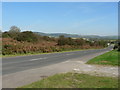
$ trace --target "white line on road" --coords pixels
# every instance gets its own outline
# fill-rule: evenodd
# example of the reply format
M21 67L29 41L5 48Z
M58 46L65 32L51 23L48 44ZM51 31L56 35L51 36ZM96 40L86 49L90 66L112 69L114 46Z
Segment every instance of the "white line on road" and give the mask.
M45 59L47 59L47 57L43 57L45 58L39 58L27 60L23 61L15 62L10 63L12 62L6 63L1 64L3 65L12 64L25 62L38 60Z
M73 53L71 54L65 54L68 55L73 55Z
M45 58L39 58L28 60L30 61L34 61L43 59L47 59L47 57L43 57Z

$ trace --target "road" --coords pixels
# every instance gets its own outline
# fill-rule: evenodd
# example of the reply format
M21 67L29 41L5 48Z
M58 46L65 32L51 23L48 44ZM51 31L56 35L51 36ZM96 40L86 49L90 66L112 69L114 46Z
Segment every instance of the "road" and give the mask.
M78 58L81 57L91 55L97 53L99 53L109 51L113 48L111 47L107 47L109 48L101 49L89 50L77 51L67 52L59 53L43 54L39 55L23 56L11 57L7 58L3 58L2 61L2 75L5 75L14 73L26 70L38 68L54 64L66 61L70 59Z

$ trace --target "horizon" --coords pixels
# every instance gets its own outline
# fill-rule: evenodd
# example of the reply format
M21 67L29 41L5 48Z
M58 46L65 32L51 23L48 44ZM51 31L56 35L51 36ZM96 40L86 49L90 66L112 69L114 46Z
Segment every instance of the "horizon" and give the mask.
M117 35L101 35L91 34L86 35L88 34L86 34L82 35L84 34L71 33L64 33L60 32L60 33L59 32L57 33L53 32L55 33L51 33L41 32L37 32L36 30L36 33L42 33L49 34L70 34L75 35L88 36L102 36L100 37L105 36L119 36ZM5 30L7 31L1 31L4 32L8 32L10 30ZM28 31L32 31L30 30L25 30L23 31L20 32ZM35 33L34 31L31 32Z
M46 34L68 34L79 35L84 36L83 34L71 33L64 33L60 32L62 33L45 33ZM91 36L119 36L117 35L99 35L91 34ZM45 32L37 32L39 33L43 33ZM86 34L85 34L86 37L88 35ZM90 36L89 34L88 36Z
M27 30L35 32L52 33L65 33L69 34L86 35L90 35L109 36L114 36L118 35L118 16L117 18L118 12L118 6L117 2L58 2L60 3L54 2L30 2L3 2L2 6L3 14L3 31L8 31L10 27L14 25L17 26L23 31Z

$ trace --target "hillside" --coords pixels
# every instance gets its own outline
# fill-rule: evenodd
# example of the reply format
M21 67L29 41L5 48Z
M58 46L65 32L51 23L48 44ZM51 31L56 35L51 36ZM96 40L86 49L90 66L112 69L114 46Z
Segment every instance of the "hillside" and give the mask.
M41 35L38 35L34 33L32 31L24 31L24 32L17 31L16 29L15 30L12 29L12 31L9 31L9 32L4 32L2 33L2 55L27 54L27 53L50 53L50 52L60 52L60 51L67 51L67 50L77 50L77 49L91 49L91 48L94 48L95 49L95 48L103 48L103 47L106 47L107 44L106 43L108 42L103 40L97 40L93 42L92 41L87 41L87 40L81 38L76 38L76 39L70 38L70 35L71 37L74 36L75 37L75 35L71 35L71 34L45 34L45 33L38 33L38 34L41 34ZM56 35L56 37L57 37L57 35L59 35L60 37L59 38L55 38L55 36L54 35ZM50 35L53 35L54 37L48 37L48 35L50 36ZM60 36L60 35L64 35L64 36ZM66 37L63 37L66 36ZM76 36L78 36L76 35ZM42 35L43 35L43 36Z
M37 32L33 32L36 33L42 36L46 36L55 37L59 37L60 35L64 35L66 37L79 38L83 38L96 39L101 39L112 40L110 39L114 40L119 38L118 37L117 35L115 36L105 36L91 35L82 35L74 34L60 33L47 33Z

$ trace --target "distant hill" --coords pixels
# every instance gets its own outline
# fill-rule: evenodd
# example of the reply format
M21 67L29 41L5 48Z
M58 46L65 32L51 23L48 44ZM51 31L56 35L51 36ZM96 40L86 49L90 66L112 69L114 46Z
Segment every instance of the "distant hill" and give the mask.
M74 34L60 33L47 33L37 32L33 32L36 33L42 36L46 36L55 37L59 37L60 35L64 35L66 37L78 38L82 38L95 39L104 39L111 40L112 39L113 40L118 39L118 36L105 36L91 35L82 35Z
M48 36L55 37L59 37L60 35L64 35L66 37L78 38L82 36L75 34L60 33L46 33L38 32L34 32L42 36Z

